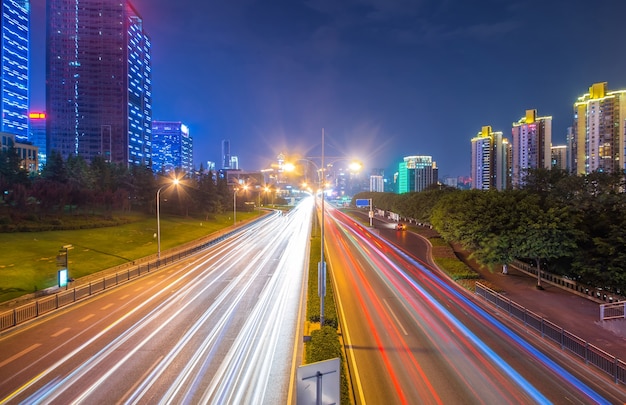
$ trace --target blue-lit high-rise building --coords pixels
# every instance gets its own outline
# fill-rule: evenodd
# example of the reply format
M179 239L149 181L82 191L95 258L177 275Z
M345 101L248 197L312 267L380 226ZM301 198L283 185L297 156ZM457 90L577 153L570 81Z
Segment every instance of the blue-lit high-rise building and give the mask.
M108 161L128 165L149 165L151 161L152 99L150 40L143 28L143 20L129 1L73 0L47 0L47 13L46 110L47 114L48 152L57 151L65 158L70 155L79 155L88 160L101 155Z
M431 186L438 183L438 170L436 165L431 156L406 156L399 165L398 174L398 193L418 192L426 189Z
M0 131L14 134L16 142L26 142L28 138L28 115L29 93L28 75L29 69L29 32L30 8L28 0L2 0L2 15L0 21L0 32L2 44L2 50L0 54L1 76L1 85L0 110L1 114Z
M154 172L162 171L167 173L175 169L180 169L185 173L189 173L193 171L193 143L188 127L180 122L160 121L155 120L152 124L153 141L152 146L153 150L152 154L153 158L152 165Z

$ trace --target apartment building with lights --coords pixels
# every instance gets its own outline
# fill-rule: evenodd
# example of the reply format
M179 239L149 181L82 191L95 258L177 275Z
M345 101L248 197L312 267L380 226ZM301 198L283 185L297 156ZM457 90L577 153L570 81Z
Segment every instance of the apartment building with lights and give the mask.
M29 72L29 40L30 8L28 0L3 0L0 28L0 33L2 44L2 51L0 55L1 74L0 79L0 110L1 114L0 125L0 131L15 135L15 142L28 142Z
M99 155L108 161L125 165L150 165L152 149L152 105L151 42L143 27L143 19L128 0L112 1L90 0L48 0L47 19L46 103L48 140L47 152L58 151L65 159L70 155L80 155L89 161Z
M403 158L403 161L399 163L398 174L398 188L397 190L399 194L411 192L417 192L425 190L430 186L438 183L438 170L436 165L431 156L408 156Z
M572 151L572 173L582 175L597 172L620 172L626 169L625 155L626 141L625 133L626 127L626 90L609 91L607 82L595 83L589 88L589 92L579 97L574 104L574 118L571 143Z
M189 128L181 122L173 121L155 121L152 122L152 157L153 155L152 167L155 172L161 172L168 173L176 169L180 169L184 173L192 173L193 169L193 140L189 133Z
M512 130L512 142L511 146L512 154L512 183L513 187L517 187L523 184L523 179L526 173L530 169L551 169L552 117L541 117L537 116L537 110L533 109L529 109L524 116L517 122L513 123Z
M475 137L471 139L471 186L473 189L490 190L503 190L511 186L511 182L510 170L511 164L511 146L508 139L504 138L502 131L493 131L492 126L483 126L481 130Z

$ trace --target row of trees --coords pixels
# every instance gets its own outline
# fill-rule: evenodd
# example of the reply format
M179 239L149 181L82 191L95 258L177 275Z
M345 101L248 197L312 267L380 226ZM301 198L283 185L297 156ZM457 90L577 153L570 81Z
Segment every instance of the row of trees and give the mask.
M372 198L375 207L397 213L404 217L430 223L448 241L459 243L474 254L475 258L487 266L506 265L515 259L526 260L551 272L588 284L619 292L626 291L626 191L623 174L594 173L583 176L570 175L562 170L528 170L522 189L501 191L459 190L445 187L431 189L423 192L398 195L385 193L364 193L354 198Z
M172 177L164 174L155 174L147 167L133 166L129 167L108 162L98 157L89 163L79 156L71 156L65 161L59 153L51 153L48 157L46 165L40 175L32 175L20 167L20 160L13 147L0 152L0 223L18 223L24 219L37 220L44 220L48 218L58 218L69 213L98 214L125 211L154 212L157 189L172 182ZM163 204L161 209L183 215L209 216L232 208L232 193L229 189L226 178L216 178L211 171L205 172L201 168L200 172L186 177L180 187L164 187L161 194L162 201L167 200L169 204Z

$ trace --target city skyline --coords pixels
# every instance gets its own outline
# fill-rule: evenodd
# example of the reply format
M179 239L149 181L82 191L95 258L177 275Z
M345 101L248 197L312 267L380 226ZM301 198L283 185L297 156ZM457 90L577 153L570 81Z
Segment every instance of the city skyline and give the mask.
M186 1L134 0L133 4L144 20L144 28L152 41L154 119L180 121L186 124L194 141L194 164L220 160L221 139L231 139L231 153L238 156L241 168L252 171L267 166L280 152L315 155L320 145L320 130L326 129L326 153L359 157L367 168L382 167L392 171L405 155L432 155L440 170L440 177L470 175L470 139L486 124L510 138L511 126L531 108L553 118L553 144L565 144L565 133L573 121L573 104L593 83L606 81L611 90L626 88L623 44L608 39L621 36L619 19L626 6L615 0L594 4L581 1L569 2L567 9L533 0L503 4L486 0L471 6L455 0L449 3L352 1L340 4L312 1L306 3L241 1L224 4ZM45 1L32 1L31 110L43 110L45 45L40 27L45 25Z

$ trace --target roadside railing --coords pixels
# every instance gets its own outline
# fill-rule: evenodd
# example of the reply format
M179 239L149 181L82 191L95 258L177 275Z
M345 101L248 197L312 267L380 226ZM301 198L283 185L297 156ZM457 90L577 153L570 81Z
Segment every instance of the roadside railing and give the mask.
M164 266L178 261L214 245L228 238L238 232L265 218L261 217L253 220L237 229L208 237L187 245L183 248L172 249L170 254L163 252L160 258L151 259L139 265L129 267L125 270L117 271L111 274L105 270L103 277L95 278L93 274L84 278L91 280L81 284L79 279L73 283L74 287L69 288L30 302L10 310L0 313L0 332L67 305L152 272Z
M495 306L539 333L541 337L549 340L559 345L561 349L571 353L583 360L586 364L590 364L612 377L616 383L626 384L626 363L611 355L551 322L538 315L487 287L477 282L475 290L476 294Z
M600 304L600 320L605 321L603 320L620 319L626 318L626 301L621 302L606 304Z

